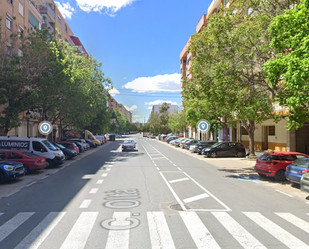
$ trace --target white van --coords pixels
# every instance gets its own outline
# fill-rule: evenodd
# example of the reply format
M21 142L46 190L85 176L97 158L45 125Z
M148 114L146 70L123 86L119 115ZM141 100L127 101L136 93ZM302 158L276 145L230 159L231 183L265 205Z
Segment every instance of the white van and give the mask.
M65 157L62 151L58 149L48 140L44 138L22 137L20 137L0 136L0 150L3 149L17 149L26 150L33 153L37 155L46 157L46 161L49 163L48 167L52 167L56 166L65 162Z

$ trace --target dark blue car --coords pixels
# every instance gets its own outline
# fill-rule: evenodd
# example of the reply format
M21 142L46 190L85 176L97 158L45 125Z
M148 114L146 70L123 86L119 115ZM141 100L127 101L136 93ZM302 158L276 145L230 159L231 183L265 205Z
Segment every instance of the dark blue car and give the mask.
M17 179L25 175L25 170L23 164L19 162L11 161L0 161L0 184L10 180Z
M298 184L300 184L300 181L303 174L309 173L309 158L301 158L294 161L294 162L287 166L285 173L285 176L288 181Z

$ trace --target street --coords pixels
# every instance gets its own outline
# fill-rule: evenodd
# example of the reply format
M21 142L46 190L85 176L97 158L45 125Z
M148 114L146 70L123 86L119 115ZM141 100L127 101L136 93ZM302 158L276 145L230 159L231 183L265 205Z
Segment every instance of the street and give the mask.
M15 248L74 249L85 248L92 249L134 248L138 249L159 248L173 249L208 248L309 248L309 204L306 200L306 194L283 184L274 189L275 182L260 180L250 176L246 177L237 168L237 161L232 159L200 159L196 156L180 149L176 149L165 143L152 139L143 138L139 135L130 135L137 143L137 151L121 152L121 142L126 138L110 142L58 168L54 169L25 185L26 178L18 180L16 190L12 190L14 183L0 185L0 248L7 249ZM216 165L215 160L224 163L223 168ZM248 169L253 166L249 162ZM233 166L234 172L228 166Z

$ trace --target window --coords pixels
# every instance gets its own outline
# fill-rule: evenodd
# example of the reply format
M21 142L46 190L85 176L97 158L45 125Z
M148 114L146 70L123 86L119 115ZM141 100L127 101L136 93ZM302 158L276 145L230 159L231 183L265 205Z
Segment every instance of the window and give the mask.
M6 0L11 4L12 4L13 0Z
M13 153L9 153L8 159L22 159L22 156L18 155L20 154Z
M11 46L7 44L6 47L7 54L10 56L12 56L12 51Z
M67 34L67 25L65 25L65 31Z
M248 135L248 134L247 130L243 127L241 127L241 134L244 135Z
M275 126L268 126L268 135L271 136L275 136Z
M6 20L6 27L11 30L12 30L13 18L11 16L7 15Z
M19 25L18 32L18 37L21 38L22 38L24 33L24 29L20 26Z
M23 56L23 52L19 49L18 50L18 56L21 57Z
M23 4L19 2L19 12L23 17L24 15L24 8Z
M61 22L61 18L59 14L58 17L58 21Z

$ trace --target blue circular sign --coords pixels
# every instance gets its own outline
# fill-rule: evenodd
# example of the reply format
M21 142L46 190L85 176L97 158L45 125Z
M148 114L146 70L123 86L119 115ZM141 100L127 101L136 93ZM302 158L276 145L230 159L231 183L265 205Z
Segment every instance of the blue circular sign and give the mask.
M206 120L200 120L197 124L197 130L199 130L201 132L205 132L209 131L210 127L210 123Z
M50 122L46 121L42 121L39 125L39 132L44 135L47 135L51 133L52 131L52 124Z

